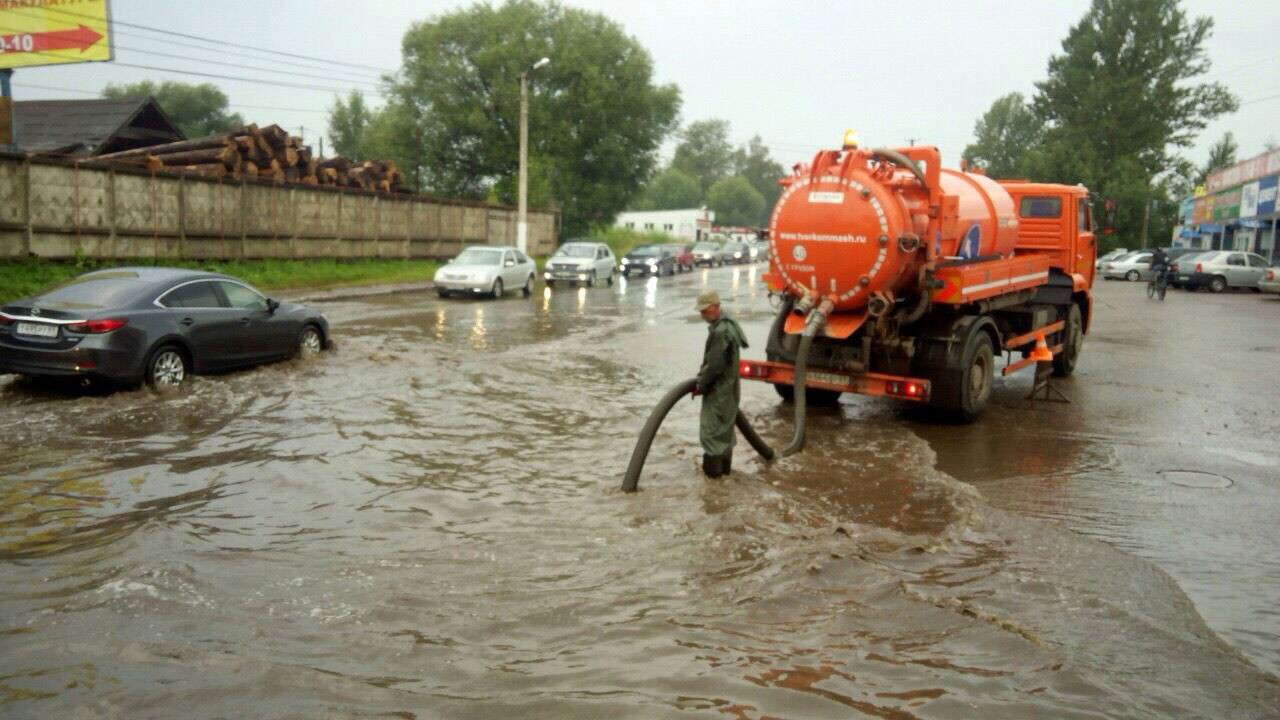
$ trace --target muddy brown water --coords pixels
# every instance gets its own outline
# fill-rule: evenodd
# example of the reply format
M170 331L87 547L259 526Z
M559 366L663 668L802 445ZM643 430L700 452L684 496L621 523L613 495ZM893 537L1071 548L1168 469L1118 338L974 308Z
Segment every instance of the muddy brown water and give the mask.
M812 416L806 453L766 467L740 442L732 480L710 483L697 474L696 403L679 405L659 435L636 496L618 493L618 482L643 418L665 388L695 371L705 330L689 307L702 287L718 288L761 356L771 310L757 269L743 267L590 290L556 290L524 300L442 302L424 293L327 302L340 348L315 360L199 379L175 397L136 391L99 394L0 379L0 578L0 715L7 717L449 717L1025 718L1280 717L1277 537L1276 385L1246 386L1268 374L1253 346L1277 344L1274 304L1252 296L1172 296L1162 307L1146 304L1137 285L1101 284L1099 322L1065 406L1025 405L1026 378L1002 381L993 410L974 427L941 426L882 402L856 397ZM778 443L790 435L790 415L767 386L749 384L743 402L761 432ZM1177 343L1191 360L1168 354L1162 372L1151 361L1174 344L1161 329L1175 311L1197 322ZM1216 335L1248 342L1215 351L1204 346Z

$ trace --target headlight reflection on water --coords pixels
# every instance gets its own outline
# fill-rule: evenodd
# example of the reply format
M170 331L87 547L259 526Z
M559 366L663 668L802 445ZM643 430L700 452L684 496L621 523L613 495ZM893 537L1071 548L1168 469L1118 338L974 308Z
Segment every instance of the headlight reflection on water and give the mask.
M472 346L478 349L486 348L487 344L487 332L485 324L485 310L483 306L477 306L475 309L475 315L470 337Z
M647 279L645 286L645 308L652 309L656 307L656 298L658 286L658 280L656 275Z

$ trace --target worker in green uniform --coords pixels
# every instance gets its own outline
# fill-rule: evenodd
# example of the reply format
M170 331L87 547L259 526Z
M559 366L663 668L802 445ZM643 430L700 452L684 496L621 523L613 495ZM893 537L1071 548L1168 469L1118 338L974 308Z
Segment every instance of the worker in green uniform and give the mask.
M703 469L708 477L719 477L729 473L735 441L735 423L740 401L740 387L738 366L740 349L749 346L738 323L722 314L719 294L710 290L699 294L695 307L710 326L703 359L693 396L703 396L700 423L700 439L704 450Z

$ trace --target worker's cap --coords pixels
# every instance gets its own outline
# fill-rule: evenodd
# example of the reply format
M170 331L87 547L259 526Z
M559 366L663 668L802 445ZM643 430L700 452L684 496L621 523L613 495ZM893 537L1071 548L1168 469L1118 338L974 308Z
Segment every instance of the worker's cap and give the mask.
M696 300L695 309L700 312L714 305L718 305L722 302L717 292L713 290L709 290L703 292L698 295Z

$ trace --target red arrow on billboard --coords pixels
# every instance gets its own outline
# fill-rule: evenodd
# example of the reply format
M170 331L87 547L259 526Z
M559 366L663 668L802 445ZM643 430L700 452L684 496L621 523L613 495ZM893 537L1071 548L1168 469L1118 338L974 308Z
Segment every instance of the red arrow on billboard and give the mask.
M35 33L16 34L0 37L7 52L44 52L56 50L79 49L82 53L102 39L103 35L84 25L72 29Z

